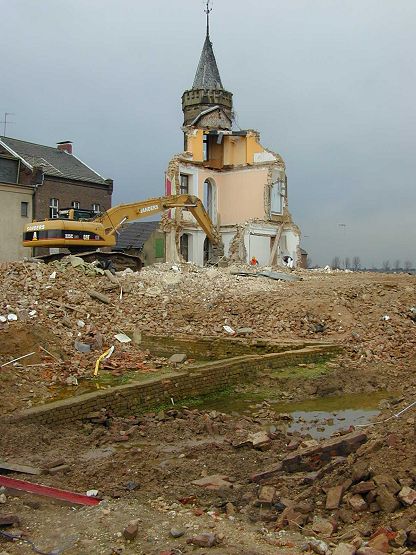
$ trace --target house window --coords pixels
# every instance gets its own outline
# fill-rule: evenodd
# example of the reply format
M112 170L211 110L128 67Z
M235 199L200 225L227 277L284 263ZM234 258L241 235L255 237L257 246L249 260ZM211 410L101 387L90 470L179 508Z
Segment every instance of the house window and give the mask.
M97 214L100 213L100 204L92 204L92 211Z
M54 198L52 198L50 199L49 210L49 217L50 219L54 219L58 218L59 204L59 203L58 199Z
M7 183L17 183L18 179L18 161L13 159L3 158L0 157L0 182Z
M21 216L24 217L28 217L28 202L21 202Z
M78 201L72 201L71 204L71 208L78 209L80 208L80 202Z
M189 194L189 176L184 174L180 174L180 194Z
M284 180L278 180L272 184L270 196L271 214L282 214L283 208L283 201L285 193Z

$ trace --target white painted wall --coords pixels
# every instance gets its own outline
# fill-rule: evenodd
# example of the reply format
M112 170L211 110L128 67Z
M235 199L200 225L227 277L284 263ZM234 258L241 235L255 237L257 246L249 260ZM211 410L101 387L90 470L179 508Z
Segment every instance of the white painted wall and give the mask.
M260 266L265 266L269 264L270 250L270 235L256 235L251 232L248 236L248 242L249 246L248 251L248 262L254 256L258 261Z
M224 254L227 258L229 256L230 248L231 243L235 235L236 231L234 230L225 233L221 231L221 235L224 247Z
M297 259L297 250L299 243L300 239L298 235L292 231L288 230L282 233L281 244L283 243L286 247L280 249L280 253L281 257L286 255L290 255L293 259L296 266L299 262Z
M192 237L189 253L189 261L200 266L203 266L203 253L204 241L206 237L205 233L197 231L187 231Z
M32 255L31 249L22 246L23 230L24 226L32 221L32 189L28 187L22 187L5 184L0 184L0 261L12 261L21 259ZM28 202L28 217L21 217L21 202Z

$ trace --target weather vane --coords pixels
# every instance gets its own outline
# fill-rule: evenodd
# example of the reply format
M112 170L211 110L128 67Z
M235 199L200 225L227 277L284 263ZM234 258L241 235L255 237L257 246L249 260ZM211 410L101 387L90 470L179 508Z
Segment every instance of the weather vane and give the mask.
M207 36L209 36L209 15L211 12L213 8L211 6L212 0L207 0L206 3L206 9L203 11L206 13L207 19Z

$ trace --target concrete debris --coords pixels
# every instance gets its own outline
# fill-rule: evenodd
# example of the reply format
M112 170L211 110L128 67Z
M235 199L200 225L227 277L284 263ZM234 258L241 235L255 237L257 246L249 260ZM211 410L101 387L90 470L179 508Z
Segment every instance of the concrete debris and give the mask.
M292 274L288 274L281 272L262 271L257 274L262 277L266 277L273 280L292 282L300 281L301 279L300 277Z
M398 497L402 503L406 506L410 506L416 503L416 490L411 488L408 486L404 486L398 494Z
M168 360L168 362L174 364L181 364L185 362L187 358L187 355L183 353L174 353Z
M129 343L131 342L131 338L125 334L124 333L120 333L115 335L114 334L114 338L121 343Z
M210 490L219 490L223 488L227 489L232 487L232 483L228 481L228 476L220 475L210 475L212 476L207 476L203 478L192 481L192 485L194 485Z

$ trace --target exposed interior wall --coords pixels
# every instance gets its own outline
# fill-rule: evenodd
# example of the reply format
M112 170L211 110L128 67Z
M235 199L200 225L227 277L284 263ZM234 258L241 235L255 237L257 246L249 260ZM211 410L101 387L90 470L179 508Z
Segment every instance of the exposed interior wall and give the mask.
M187 151L192 154L192 159L197 162L203 162L203 129L193 129L187 133Z
M242 224L251 219L265 219L264 204L264 189L267 182L267 168L257 168L237 170L226 172L214 172L205 168L200 170L199 175L199 197L203 199L203 185L206 179L212 177L216 183L218 192L217 199L218 218L221 226L228 225Z
M226 166L246 165L246 144L245 137L235 136L224 136L223 141L223 148L224 152L223 156L224 164Z
M250 165L254 163L254 156L256 153L260 153L264 151L264 149L259 141L259 134L255 132L249 132L246 137L246 163Z

